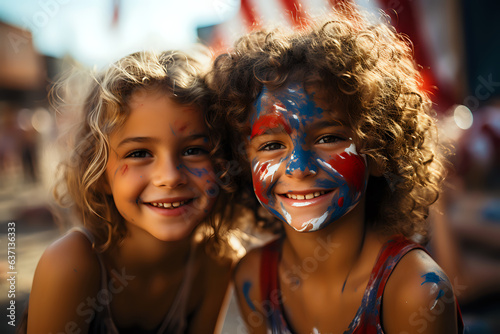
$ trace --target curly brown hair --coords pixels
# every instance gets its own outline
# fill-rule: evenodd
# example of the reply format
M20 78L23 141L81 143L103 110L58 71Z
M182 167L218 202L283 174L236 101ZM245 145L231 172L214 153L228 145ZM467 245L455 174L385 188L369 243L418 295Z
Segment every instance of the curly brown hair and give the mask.
M313 86L321 91L329 104L346 111L356 136L357 147L361 147L360 153L366 154L380 176L370 176L367 190L366 209L367 222L389 233L400 233L408 237L421 236L420 241L425 242L427 238L427 229L426 219L430 205L437 200L444 171L437 148L437 132L428 95L422 88L422 80L412 57L412 47L410 41L395 31L386 20L367 18L366 14L351 7L346 6L333 10L329 15L293 31L286 31L277 29L256 31L240 38L232 50L218 57L209 76L209 84L216 92L219 98L214 106L219 116L224 119L232 133L233 153L240 156L242 166L249 167L240 145L248 134L248 119L253 110L253 105L264 85L271 91L278 89L293 81ZM250 184L250 173L247 168L240 182Z
M82 103L70 103L72 93L81 90L82 78L78 78L78 88L68 91L74 81L74 72L64 78L55 86L53 93L54 103L58 111L68 112L72 110L78 120L68 132L69 142L68 156L60 163L58 177L54 191L55 200L64 207L71 207L78 218L96 237L96 249L103 251L119 243L127 233L126 226L114 203L113 196L104 192L105 172L109 154L109 136L125 122L129 112L128 103L132 93L139 89L159 89L175 101L183 105L192 105L205 112L205 119L209 128L213 128L212 119L208 106L212 103L213 95L207 86L204 77L210 66L211 58L206 48L200 46L189 53L178 51L152 52L142 51L124 57L99 73L87 75L88 83ZM210 244L219 251L221 246L221 229L228 213L227 206L231 190L229 185L221 181L217 190L219 195L215 207L207 218ZM214 148L210 153L219 182L227 172L227 160L221 143L226 141L223 132L210 131L210 139Z

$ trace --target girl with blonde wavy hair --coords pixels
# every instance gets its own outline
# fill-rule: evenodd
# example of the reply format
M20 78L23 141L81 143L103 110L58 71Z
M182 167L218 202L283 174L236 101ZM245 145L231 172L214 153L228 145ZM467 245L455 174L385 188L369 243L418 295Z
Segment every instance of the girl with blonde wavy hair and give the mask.
M176 51L160 52L140 52L128 55L93 77L84 102L78 105L80 113L76 127L70 133L72 147L67 158L61 165L60 179L55 191L57 200L64 205L70 205L82 224L49 246L42 256L37 267L30 296L27 329L27 333L213 333L217 325L230 279L231 259L223 254L222 229L230 214L227 206L231 190L227 182L222 182L227 171L226 160L222 149L223 133L209 131L212 123L208 108L213 98L204 80L210 57L202 51L188 54Z
M462 322L450 280L423 247L428 238L426 219L430 205L437 200L443 173L441 159L436 148L436 128L431 112L431 102L422 87L409 42L386 23L367 19L355 8L346 6L335 9L329 17L312 19L298 31L260 30L241 37L232 49L216 59L208 81L219 97L214 107L232 132L234 151L238 154L238 144L244 142L246 148L241 156L242 165L246 166L248 187L260 204L282 224L282 232L276 240L248 252L236 268L234 279L241 313L251 333L456 333L461 331Z

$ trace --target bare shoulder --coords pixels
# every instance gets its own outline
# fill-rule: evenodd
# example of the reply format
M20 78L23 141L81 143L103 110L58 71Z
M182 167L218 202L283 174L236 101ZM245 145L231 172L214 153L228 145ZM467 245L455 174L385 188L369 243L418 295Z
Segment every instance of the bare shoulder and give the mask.
M246 298L251 297L251 299L260 301L260 269L262 253L262 246L251 250L245 254L236 265L233 276L236 292L239 294L244 294Z
M73 231L65 235L50 245L44 252L40 260L39 265L43 270L45 266L46 268L55 270L58 273L64 273L68 271L78 273L81 268L81 274L88 274L96 269L100 272L99 263L91 244L87 238L80 232Z
M421 250L413 250L403 257L394 270L387 283L383 297L383 310L382 314L385 333L398 333L402 332L413 333L457 333L457 324L456 303L452 285L448 277L435 261L425 252Z
M239 262L236 267L234 273L233 278L235 289L235 294L241 315L247 326L249 333L267 333L266 318L266 312L262 306L262 302L260 280L260 274L261 260L263 251L263 247L259 247L249 251Z
M69 323L83 330L89 325L84 322L89 316L82 317L78 313L79 307L88 298L96 297L100 283L100 265L90 243L85 236L78 232L71 232L56 241L47 248L41 257L36 269L30 296L28 323L28 333L32 333L34 328L38 332L64 332ZM57 318L53 314L58 314Z

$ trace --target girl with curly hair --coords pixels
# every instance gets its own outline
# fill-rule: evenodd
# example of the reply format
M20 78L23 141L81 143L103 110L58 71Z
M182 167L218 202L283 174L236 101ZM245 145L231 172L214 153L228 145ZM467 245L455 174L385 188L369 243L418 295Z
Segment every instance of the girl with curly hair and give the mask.
M355 9L347 6L334 11L327 19L317 20L297 31L257 31L240 38L232 49L216 59L208 81L219 97L214 107L232 132L233 151L240 154L242 166L246 168L247 182L259 203L282 224L282 233L274 241L248 252L238 265L234 275L235 287L242 315L251 333L456 333L461 330L461 317L450 280L423 247L428 237L426 221L429 207L438 197L443 170L436 146L436 127L430 113L431 102L421 87L421 79L412 58L409 42L399 35L386 23L369 20Z
M207 108L213 97L203 79L210 64L210 57L203 52L188 54L176 51L162 52L139 52L124 57L94 77L84 103L79 105L81 118L71 133L73 146L66 161L61 165L62 171L55 197L63 204L70 204L83 224L49 246L42 256L37 267L30 296L27 333L212 333L216 326L231 276L232 260L222 255L221 227L228 217L227 205L230 193L221 178L225 172L224 155L218 143L223 139L222 134L209 134L210 116Z

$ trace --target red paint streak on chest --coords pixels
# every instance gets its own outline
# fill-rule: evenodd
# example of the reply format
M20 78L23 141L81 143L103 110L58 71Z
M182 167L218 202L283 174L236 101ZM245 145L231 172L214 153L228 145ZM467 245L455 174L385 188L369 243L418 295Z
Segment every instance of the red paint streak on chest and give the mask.
M354 187L357 191L361 191L363 188L365 180L365 170L366 168L363 160L361 156L353 154L349 154L345 152L327 162L340 174L341 174L348 184Z
M253 176L253 182L255 193L258 198L262 203L267 204L268 204L268 199L264 196L263 195L264 190L262 176L265 172L266 174L268 169L269 163L264 163Z
M252 128L251 138L255 137L255 136L264 134L268 129L279 128L277 127L282 126L286 133L291 134L291 128L284 118L282 114L277 112L273 112L273 113L259 117L257 121L254 124Z

